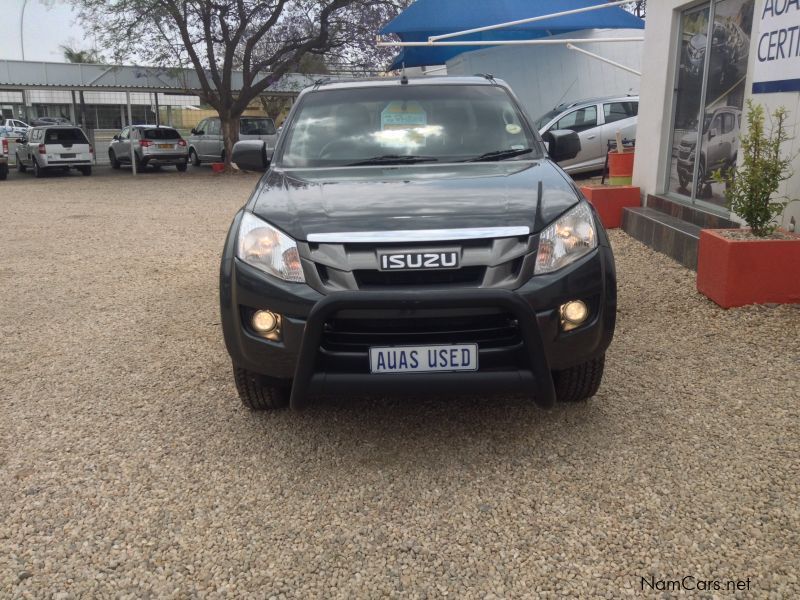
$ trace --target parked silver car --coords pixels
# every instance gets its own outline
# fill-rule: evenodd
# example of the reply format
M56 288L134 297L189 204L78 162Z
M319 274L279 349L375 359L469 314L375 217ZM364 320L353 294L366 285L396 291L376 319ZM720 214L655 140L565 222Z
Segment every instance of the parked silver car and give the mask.
M171 127L150 125L135 125L123 128L121 132L113 137L108 150L109 161L113 169L119 169L122 164L131 164L132 160L131 146L135 157L137 170L144 171L149 164L157 170L164 165L174 165L178 171L186 171L188 164L188 145L177 130Z
M711 184L714 180L713 175L716 170L725 170L735 167L737 161L742 113L740 109L730 106L722 106L705 115L701 137L701 152L697 178L698 198L709 198L712 194ZM693 177L695 162L695 152L697 144L697 131L687 133L681 138L678 150L677 170L680 187L688 190Z
M47 170L76 168L84 175L91 175L94 159L93 148L85 134L80 128L70 125L32 126L16 147L16 155L17 169L23 173L30 167L36 177L42 177Z
M190 160L194 166L198 166L203 162L219 162L224 161L224 145L219 118L208 118L203 120L192 130L188 140ZM277 139L277 133L273 119L266 117L243 116L240 120L239 140L264 140L268 156L272 155Z
M624 138L635 139L639 100L639 96L619 96L617 97L596 98L561 104L538 119L534 124L542 135L551 130L572 130L578 133L581 144L581 150L575 158L560 162L559 166L571 174L599 170L604 167L608 141L615 139L618 130Z

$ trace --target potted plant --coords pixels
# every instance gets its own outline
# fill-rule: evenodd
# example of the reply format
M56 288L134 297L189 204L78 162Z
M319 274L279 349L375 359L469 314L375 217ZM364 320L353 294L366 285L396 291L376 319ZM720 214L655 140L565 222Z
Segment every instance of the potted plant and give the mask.
M701 230L698 253L697 289L724 308L759 303L800 303L800 236L776 228L776 219L792 200L777 195L780 185L792 176L791 160L781 153L781 145L789 139L786 123L788 112L782 107L775 110L769 132L765 126L765 113L763 107L748 101L748 131L740 140L741 164L725 173L718 171L714 174L715 180L726 184L725 196L728 207L749 226L741 229Z

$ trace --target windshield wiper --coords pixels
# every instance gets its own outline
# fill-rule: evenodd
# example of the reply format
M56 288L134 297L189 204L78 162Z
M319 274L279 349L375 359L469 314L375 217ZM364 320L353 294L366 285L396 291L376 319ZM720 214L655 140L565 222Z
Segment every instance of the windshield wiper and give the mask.
M533 152L533 148L520 148L518 149L511 149L499 150L485 153L479 156L463 161L464 162L493 161L498 161Z
M423 162L434 162L438 161L438 158L430 156L410 155L394 155L391 154L387 155L378 156L347 164L346 166L362 166L388 164L411 164Z

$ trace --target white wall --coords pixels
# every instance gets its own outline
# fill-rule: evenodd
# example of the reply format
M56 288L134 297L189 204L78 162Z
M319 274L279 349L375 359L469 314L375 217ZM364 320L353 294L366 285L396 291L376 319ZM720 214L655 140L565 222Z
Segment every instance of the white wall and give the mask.
M634 171L633 184L641 187L643 194L664 192L670 145L670 135L673 89L677 64L679 20L681 10L698 4L681 0L659 0L648 3L643 56L643 72L640 95L640 108L637 129L637 154ZM759 21L766 0L756 0L753 29L749 59L745 101L750 98L756 103L764 105L768 113L782 105L790 111L791 135L800 135L800 93L796 92L752 95L752 73L757 54ZM786 145L785 154L795 155L794 168L796 174L785 185L781 193L794 197L800 197L800 157L796 156L800 152L800 139L796 138ZM800 202L795 202L788 207L780 221L785 228L793 215L800 231Z
M531 117L535 119L562 102L600 96L634 94L639 92L640 77L569 49L560 44L556 45L522 46L501 46L462 54L447 62L447 74L452 75L473 75L477 73L490 73L510 84ZM581 48L623 64L637 70L641 70L642 42L582 43ZM642 37L642 30L588 30L555 37L575 38L610 37Z

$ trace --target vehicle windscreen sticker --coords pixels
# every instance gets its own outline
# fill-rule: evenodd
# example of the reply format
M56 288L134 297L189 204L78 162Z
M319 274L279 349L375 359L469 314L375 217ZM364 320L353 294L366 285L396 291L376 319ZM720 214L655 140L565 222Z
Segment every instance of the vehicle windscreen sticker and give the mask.
M519 134L522 130L522 128L518 125L514 123L511 123L506 125L506 131L510 134L514 135Z
M413 147L424 146L431 132L428 126L427 113L418 101L393 101L386 106L381 113L381 131L377 136L382 143L390 146Z

